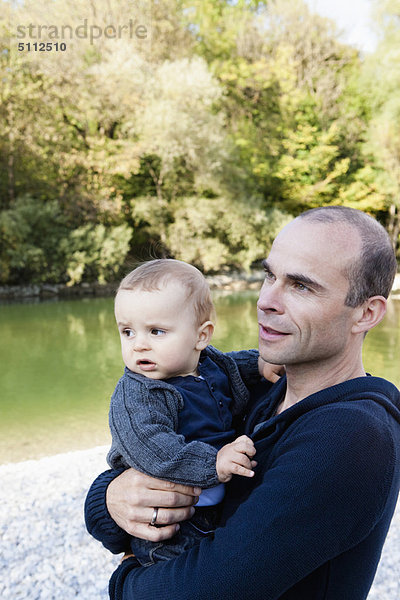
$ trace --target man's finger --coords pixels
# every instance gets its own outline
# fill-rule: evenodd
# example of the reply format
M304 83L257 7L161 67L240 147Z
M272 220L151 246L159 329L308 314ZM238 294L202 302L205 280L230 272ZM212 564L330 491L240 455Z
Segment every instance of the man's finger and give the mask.
M175 524L188 519L194 515L195 511L194 507L188 507L184 508L177 508L173 509L171 508L167 509L159 508L156 521L156 525L160 525L163 526L168 525ZM151 515L149 511L148 516ZM149 521L152 520L150 516Z
M155 542L163 541L169 539L174 536L179 528L177 525L171 525L163 527L153 527L148 524L134 523L132 527L128 532L129 534L139 538Z
M168 481L153 478L144 474L141 474L144 479L142 484L149 488L147 489L156 490L169 491L180 494L190 496L199 496L202 491L200 487L193 487L175 483Z
M198 496L184 494L176 491L164 491L156 489L151 490L142 490L142 506L152 507L157 506L157 507L170 508L189 507L198 502Z

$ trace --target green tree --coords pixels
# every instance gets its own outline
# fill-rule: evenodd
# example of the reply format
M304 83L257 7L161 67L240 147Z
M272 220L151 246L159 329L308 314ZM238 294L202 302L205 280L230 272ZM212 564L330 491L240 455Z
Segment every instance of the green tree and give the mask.
M68 276L68 285L79 284L82 280L97 281L101 284L117 279L129 249L129 245L133 232L126 224L107 228L103 224L99 224L94 227L90 225L86 225L70 232L69 236L63 240L62 247L66 255L66 272Z
M63 281L65 277L65 253L60 244L68 234L68 229L58 201L45 202L27 196L17 198L10 209L1 211L0 216L0 282L5 283L34 283Z
M158 198L162 198L162 187L166 174L173 171L178 161L184 159L187 170L194 174L197 185L203 187L211 187L217 178L226 157L226 145L224 128L224 117L222 113L213 111L213 107L221 96L221 90L217 81L212 77L204 60L200 58L167 61L155 68L147 81L142 107L138 112L137 131L141 140L140 146L144 154L154 154L160 158L160 169L150 171Z
M380 41L374 54L368 58L365 65L363 85L368 90L374 89L374 93L370 95L371 110L372 116L369 129L369 139L367 147L374 158L376 165L382 175L380 179L380 192L385 195L385 207L388 213L387 224L388 230L395 248L399 249L400 219L400 101L398 94L400 83L400 74L398 66L400 61L400 0L386 0L375 4L375 15L377 26L381 34Z
M144 197L137 199L133 206L136 219L146 224L148 234L155 241L160 239L165 254L171 253L175 257L195 264L206 272L213 272L227 268L249 269L254 262L263 259L277 232L290 220L291 216L276 209L264 210L260 199L254 198L249 203L223 196L207 197L192 196L176 199L169 203L159 203L156 197ZM151 213L156 217L151 219Z
M378 53L366 63L363 86L360 78L362 59L353 48L339 42L334 23L311 12L302 0L265 2L253 0L189 0L137 1L31 0L15 3L2 0L2 7L12 8L11 19L2 18L0 67L3 85L0 94L0 167L0 209L4 238L0 252L3 269L2 281L35 280L48 259L44 243L30 235L24 205L48 225L60 219L49 239L56 258L51 278L72 282L114 278L126 256L143 256L154 243L163 254L191 260L207 271L228 268L247 268L265 253L272 231L305 208L336 202L361 208L378 216L388 227L394 241L398 238L399 207L398 122L399 111L395 93L399 83L396 69L399 43L396 17L399 0L386 0L379 7L385 33ZM51 41L51 26L63 33L66 52L17 52L17 41ZM149 37L140 40L129 28L130 22L148 27ZM28 31L32 24L34 38L17 39L17 25ZM26 271L25 252L39 268ZM102 33L91 40L91 26ZM19 221L20 233L12 223ZM373 84L379 78L379 91Z
M0 212L0 282L22 284L51 282L49 283L66 282L70 285L79 283L83 280L104 283L117 277L126 257L133 232L126 224L106 228L102 223L95 226L89 224L70 230L61 209L60 203L55 200L45 201L26 196L17 198L11 208Z

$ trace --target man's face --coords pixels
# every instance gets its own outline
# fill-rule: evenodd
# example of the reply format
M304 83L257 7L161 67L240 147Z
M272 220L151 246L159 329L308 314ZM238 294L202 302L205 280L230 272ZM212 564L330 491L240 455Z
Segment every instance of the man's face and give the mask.
M344 306L349 284L343 270L359 254L361 242L357 231L352 227L334 223L324 224L298 219L283 229L276 239L265 263L266 275L257 305L259 328L259 347L261 356L268 362L287 365L319 365L325 363L334 367L346 362L353 351L351 329L357 309Z

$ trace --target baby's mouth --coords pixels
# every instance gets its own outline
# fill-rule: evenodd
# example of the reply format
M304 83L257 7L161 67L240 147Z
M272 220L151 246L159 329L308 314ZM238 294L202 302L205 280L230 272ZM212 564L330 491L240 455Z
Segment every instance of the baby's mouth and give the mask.
M151 370L155 368L155 363L147 359L140 359L136 361L137 366L143 370Z

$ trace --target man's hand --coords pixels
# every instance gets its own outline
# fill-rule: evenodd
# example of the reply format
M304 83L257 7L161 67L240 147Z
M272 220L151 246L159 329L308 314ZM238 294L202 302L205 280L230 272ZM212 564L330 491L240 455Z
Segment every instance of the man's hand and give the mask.
M252 468L257 465L256 461L250 459L256 454L256 452L253 441L248 437L244 435L238 438L233 442L222 447L217 454L216 468L219 480L224 483L231 480L233 474L249 477L255 476Z
M277 365L264 361L259 355L258 362L258 367L260 375L269 381L273 383L277 382L280 378L285 372L285 367L281 365Z
M201 492L201 488L195 488L156 479L130 468L120 475L109 484L106 495L107 508L113 520L130 535L151 541L162 541L172 537L179 528L178 523L191 517L194 513L193 505L198 501L198 497ZM159 508L156 523L162 527L149 526L155 507Z

